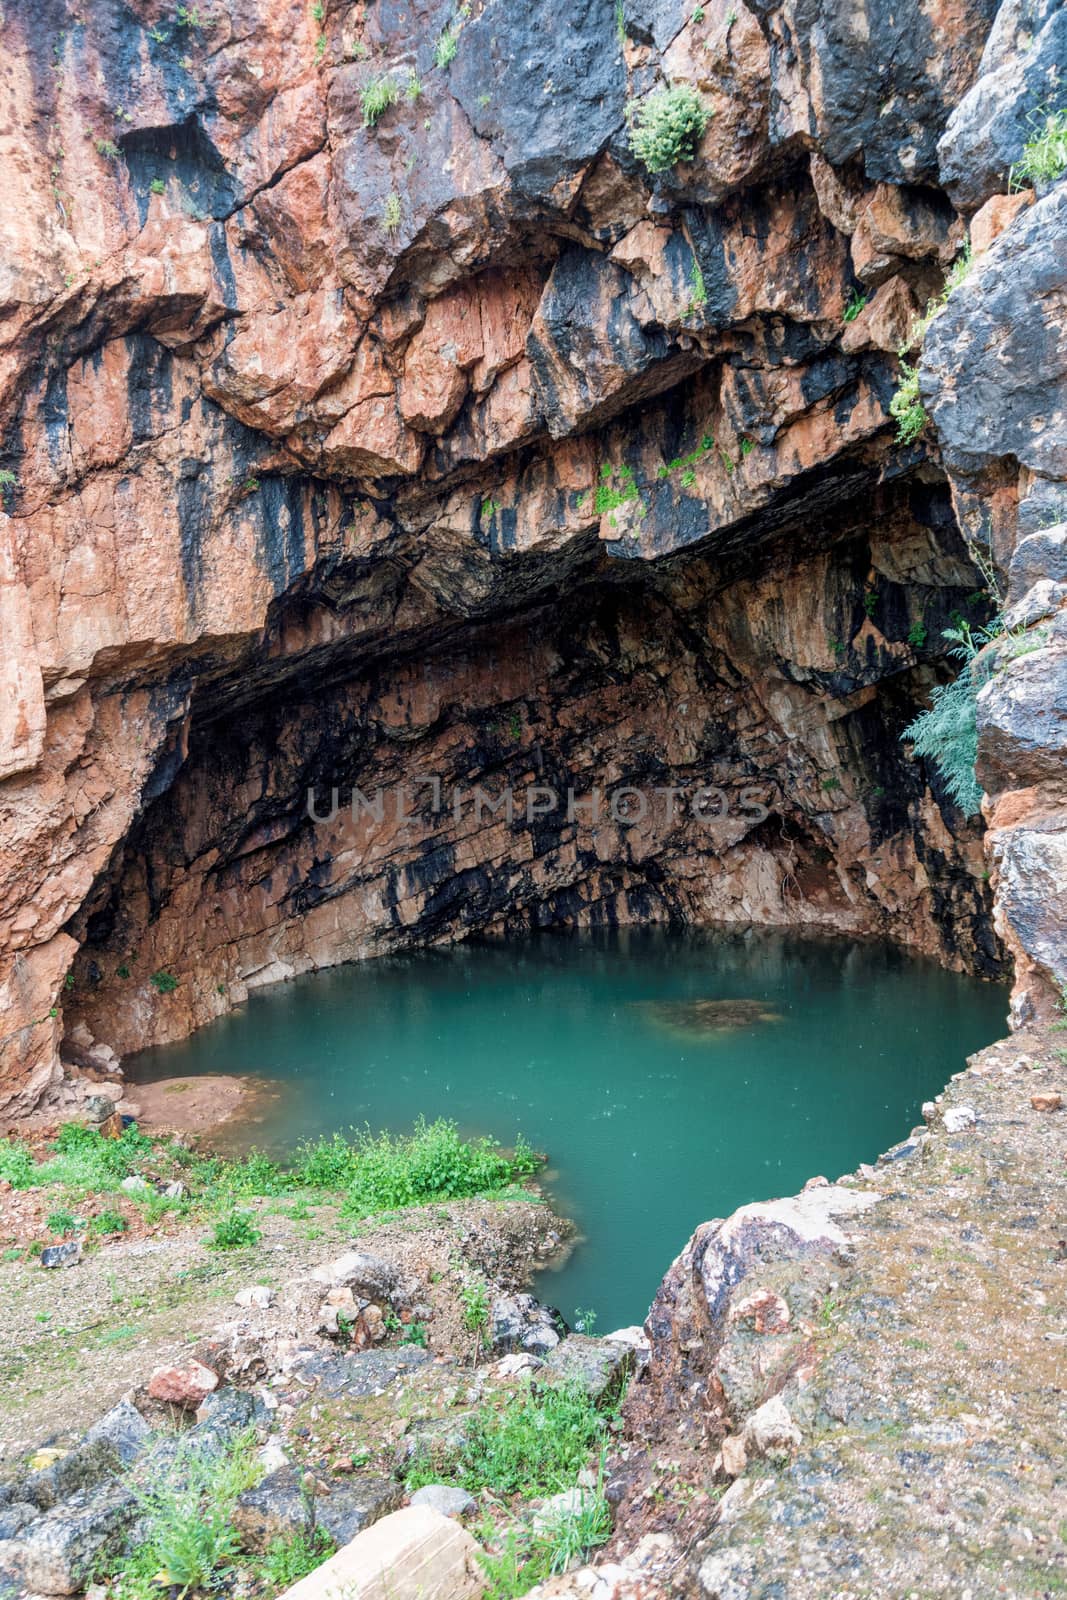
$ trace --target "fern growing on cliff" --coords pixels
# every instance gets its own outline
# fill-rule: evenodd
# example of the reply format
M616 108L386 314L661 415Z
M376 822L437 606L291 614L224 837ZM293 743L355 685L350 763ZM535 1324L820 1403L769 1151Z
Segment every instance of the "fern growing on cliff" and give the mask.
M944 630L944 637L954 642L949 654L963 662L959 675L950 683L937 686L932 690L930 707L913 720L901 735L902 739L911 741L916 754L930 759L944 782L947 794L968 817L979 812L983 792L975 774L978 741L976 706L978 692L989 679L992 665L980 662L981 651L995 636L995 623L988 628L973 629L965 622L961 627Z
M704 106L695 90L686 83L654 92L639 107L633 117L630 140L633 152L651 173L663 172L682 161L692 161L711 115Z

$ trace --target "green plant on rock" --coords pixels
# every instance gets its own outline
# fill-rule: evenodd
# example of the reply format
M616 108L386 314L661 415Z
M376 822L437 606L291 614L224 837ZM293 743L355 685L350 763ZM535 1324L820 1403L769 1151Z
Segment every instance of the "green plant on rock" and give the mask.
M968 240L948 272L941 293L928 303L923 316L914 322L905 341L898 350L900 378L889 408L891 416L897 425L897 442L906 445L919 436L929 420L920 397L918 365L912 365L905 358L911 351L920 349L930 325L945 307L951 295L965 280L974 264L971 247Z
M579 1385L561 1385L536 1391L527 1387L510 1394L502 1405L487 1402L472 1416L465 1441L441 1458L414 1457L405 1476L409 1488L433 1481L453 1481L475 1494L487 1489L501 1496L520 1494L526 1497L553 1493L570 1485L607 1438L610 1419Z
M402 216L402 207L399 194L394 191L389 194L384 205L382 219L382 226L384 231L389 234L397 232L401 224Z
M912 365L900 359L900 380L890 402L889 411L897 426L896 440L900 445L909 444L922 433L929 419L919 393L919 377L917 365Z
M518 1600L534 1586L579 1564L597 1547L605 1543L611 1532L611 1513L601 1489L582 1491L577 1505L560 1512L548 1525L536 1531L529 1528L510 1528L497 1550L479 1552L479 1560L489 1582L488 1600ZM488 1538L496 1531L489 1529Z
M120 1600L135 1600L169 1591L175 1600L182 1600L193 1592L208 1594L229 1586L242 1547L233 1514L240 1494L256 1483L263 1472L256 1454L254 1434L250 1432L240 1436L223 1450L205 1451L193 1440L179 1440L172 1455L159 1462L148 1484L131 1483L139 1511L133 1548L122 1557L121 1565L97 1564L97 1577L109 1579L108 1590Z
M151 181L149 186L150 192L157 195L161 195L165 193L166 185L163 179L157 177Z
M121 152L117 144L111 139L100 138L95 141L95 148L98 154L109 160L118 160L121 156Z
M442 31L437 40L434 52L434 66L441 70L446 70L455 58L458 48L458 25L450 24Z
M690 274L691 296L684 316L689 317L704 309L707 302L707 295L705 281L700 263L694 251L690 266Z
M163 995L174 992L179 986L179 981L173 974L161 969L151 974L149 981L159 994Z
M371 79L365 84L361 92L361 107L363 115L363 124L365 128L374 127L387 109L396 104L400 96L400 89L395 79L386 74Z
M411 69L405 89L405 98L412 103L417 103L423 93L423 85L415 69Z
M960 626L944 630L942 635L953 643L949 654L962 662L961 671L951 683L934 686L930 707L915 718L903 732L901 738L912 742L915 754L928 758L939 772L949 796L967 816L978 814L983 793L975 774L978 743L976 705L978 692L990 678L993 660L980 660L982 650L996 637L995 626L974 630L964 621Z
M1067 172L1067 104L1052 113L1045 108L1039 109L1030 119L1036 130L1025 143L1021 159L1012 166L1009 176L1009 188L1014 191L1030 185L1053 183Z
M855 320L868 303L870 299L870 293L862 293L857 289L853 287L844 310L843 318L846 323L850 323Z
M910 626L907 636L907 641L914 649L921 649L925 646L929 632L922 621L917 621Z
M679 84L654 92L638 105L632 117L630 141L634 154L652 174L667 171L678 163L692 160L711 115L703 105L698 94L689 84Z

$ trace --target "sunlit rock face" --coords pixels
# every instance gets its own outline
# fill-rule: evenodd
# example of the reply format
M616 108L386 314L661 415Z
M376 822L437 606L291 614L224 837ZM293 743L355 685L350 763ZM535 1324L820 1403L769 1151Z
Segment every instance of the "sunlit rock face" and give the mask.
M998 965L980 838L898 739L943 667L941 630L952 613L984 615L932 435L901 450L888 415L899 343L959 247L972 196L943 188L937 145L977 81L994 8L985 0L945 8L766 5L616 7L608 0L519 8L476 3L459 27L451 65L434 65L450 4L309 7L249 0L186 25L156 6L48 4L5 8L3 278L0 588L5 696L0 704L0 1105L24 1110L60 1080L60 1044L75 1021L118 1050L187 1031L271 977L401 944L502 927L655 918L780 921L886 934L985 973ZM311 823L306 787L394 785L432 769L445 785L668 786L759 787L768 812L632 820L421 813L413 825ZM626 106L662 79L692 81L712 115L694 161L651 180L629 152ZM369 126L364 91L385 75L398 95ZM958 512L966 486L955 440L946 458ZM956 345L957 392L967 391L966 350ZM1001 505L1004 475L973 493ZM164 996L148 980L159 970L180 979ZM1005 898L1000 934L1018 951Z

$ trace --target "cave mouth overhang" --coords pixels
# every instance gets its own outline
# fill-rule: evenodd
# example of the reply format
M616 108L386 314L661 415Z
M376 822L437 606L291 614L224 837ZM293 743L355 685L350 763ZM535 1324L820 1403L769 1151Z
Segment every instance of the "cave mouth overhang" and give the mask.
M461 546L431 563L399 535L383 561L337 560L314 570L277 603L264 638L240 658L207 663L146 787L142 810L69 930L80 944L65 1014L121 1053L181 1036L244 999L251 988L328 964L476 933L515 933L546 926L745 921L895 938L954 967L1001 976L978 825L960 816L899 736L945 668L941 632L955 614L981 603L981 581L956 528L944 478L927 462L877 484L861 461L798 486L789 503L657 560L625 559L588 534L558 553L503 556ZM618 814L620 789L645 797L647 815ZM692 809L699 790L715 791L716 825ZM469 562L479 567L470 605L457 605ZM553 809L529 808L531 788L555 794Z

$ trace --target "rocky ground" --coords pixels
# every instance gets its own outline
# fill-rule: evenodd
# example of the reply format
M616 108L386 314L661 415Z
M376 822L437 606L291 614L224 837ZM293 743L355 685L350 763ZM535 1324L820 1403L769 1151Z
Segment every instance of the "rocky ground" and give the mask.
M926 1111L926 1123L876 1164L831 1185L817 1177L795 1201L760 1203L700 1229L667 1276L649 1318L653 1360L629 1392L625 1443L611 1466L618 1527L607 1561L549 1586L557 1594L685 1593L720 1600L864 1600L870 1597L1045 1597L1067 1589L1067 1471L1062 1450L1067 1410L1067 1033L1020 1034L978 1054Z
M464 1272L489 1273L494 1281L512 1288L525 1285L532 1260L557 1252L565 1226L535 1199L469 1200L356 1224L339 1218L336 1205L313 1197L249 1202L262 1238L249 1249L219 1252L207 1248L210 1230L203 1221L182 1222L169 1215L130 1241L107 1243L67 1270L45 1271L33 1259L3 1262L0 1269L5 1314L0 1332L0 1463L8 1467L40 1442L64 1446L155 1366L171 1362L217 1325L239 1289L260 1286L275 1292L307 1276L326 1257L358 1242L420 1281L429 1349L447 1351L464 1344L455 1290ZM0 1194L0 1219L25 1203L22 1193ZM108 1199L136 1218L134 1205ZM36 1198L35 1215L48 1203Z

